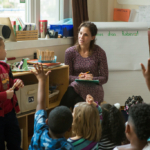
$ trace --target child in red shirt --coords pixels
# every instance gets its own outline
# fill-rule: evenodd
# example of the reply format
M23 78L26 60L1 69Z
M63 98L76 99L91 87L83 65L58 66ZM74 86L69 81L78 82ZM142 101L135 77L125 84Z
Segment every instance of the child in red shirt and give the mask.
M15 86L15 90L17 90L19 88L24 86L23 82L19 79L13 79L13 76L10 68L5 62L1 61L0 62L0 150L5 150L4 140L7 144L7 149L9 149L20 150L21 140L21 134L17 118L16 117L16 113L18 113L20 111L18 103L17 98L13 89L12 90L13 85ZM5 45L2 37L0 37L0 60L4 60L6 56Z

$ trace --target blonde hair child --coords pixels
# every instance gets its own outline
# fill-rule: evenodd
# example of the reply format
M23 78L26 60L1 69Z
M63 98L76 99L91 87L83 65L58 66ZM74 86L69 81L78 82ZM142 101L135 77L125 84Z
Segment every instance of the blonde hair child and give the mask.
M100 141L101 135L101 130L102 132L100 121L100 116L102 113L101 107L96 103L95 103L93 98L91 95L87 95L86 100L86 102L81 102L76 104L73 111L73 123L72 130L75 135L75 137L69 138L68 141L72 143L74 147L74 150L80 150L85 149L87 150L98 149L98 144L96 144Z

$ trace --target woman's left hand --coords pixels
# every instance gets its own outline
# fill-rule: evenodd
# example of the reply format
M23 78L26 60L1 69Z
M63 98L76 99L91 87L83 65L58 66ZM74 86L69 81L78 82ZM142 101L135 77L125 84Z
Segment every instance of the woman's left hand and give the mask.
M85 74L85 79L88 80L93 80L93 75L91 74Z
M16 88L19 88L22 87L20 88L24 87L24 84L22 80L18 79L14 84L15 89Z

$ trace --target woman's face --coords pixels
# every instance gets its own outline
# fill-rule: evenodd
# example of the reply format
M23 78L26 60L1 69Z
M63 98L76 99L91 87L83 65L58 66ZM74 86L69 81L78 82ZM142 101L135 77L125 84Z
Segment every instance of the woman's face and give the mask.
M82 27L79 32L78 37L78 41L80 46L86 46L90 45L90 43L93 39L94 41L95 36L92 36L90 30L86 27Z

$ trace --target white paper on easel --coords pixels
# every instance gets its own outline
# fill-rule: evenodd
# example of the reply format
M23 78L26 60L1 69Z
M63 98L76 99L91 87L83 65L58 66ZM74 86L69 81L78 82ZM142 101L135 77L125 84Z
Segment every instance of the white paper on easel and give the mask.
M132 97L132 95L139 96L139 95L143 98L144 102L149 103L150 103L149 97L150 94L147 87L143 76L142 71L110 71L109 74L109 79L107 83L103 85L104 93L104 101L105 101L111 104L118 103L118 102L122 105L120 106L124 106L124 104L128 97Z
M109 23L95 22L95 25L96 23L98 29L98 33L96 37L96 44L98 45L106 52L109 70L109 71L130 70L141 70L139 63L143 62L146 66L147 62L147 59L149 56L148 35L147 32L148 28L146 23L132 22L124 23L126 22L120 23L120 22L115 23L113 22Z
M128 22L139 22L139 10L136 9L132 9L130 13L130 17Z

